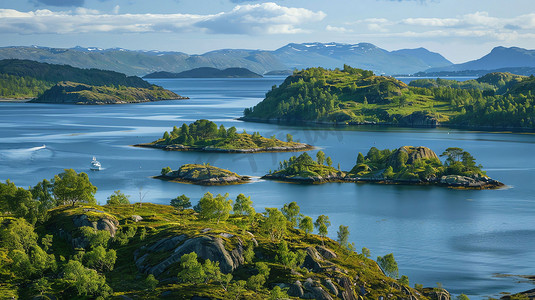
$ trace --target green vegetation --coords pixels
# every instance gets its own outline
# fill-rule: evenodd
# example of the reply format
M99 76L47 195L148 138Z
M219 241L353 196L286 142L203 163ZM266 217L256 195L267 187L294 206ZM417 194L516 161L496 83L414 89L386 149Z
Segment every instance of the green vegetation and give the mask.
M113 192L115 193L111 195L107 198L107 205L113 205L130 204L129 198L131 197L128 195L126 195L119 190Z
M348 174L349 177L377 178L391 180L418 180L427 181L449 175L457 175L471 177L480 177L485 176L481 165L476 165L474 156L460 148L447 148L441 156L446 157L444 165L433 151L425 147L415 147L405 146L398 149L392 150L388 149L380 150L372 146L365 157L359 152L357 163Z
M50 103L73 103L96 104L124 103L141 102L169 99L184 99L174 93L157 86L151 84L136 76L127 76L117 72L94 69L82 69L69 66L43 63L27 60L7 59L0 61L0 97L11 98L35 98L33 102Z
M95 86L72 82L60 82L49 89L37 98L30 101L37 103L52 103L75 104L106 104L133 103L155 101L173 99L185 99L172 92L155 85L145 88L121 86Z
M271 151L286 151L303 150L312 149L309 145L293 142L291 136L287 136L288 142L284 142L278 139L274 136L270 138L263 137L257 132L250 134L244 132L239 134L234 126L227 129L222 125L218 127L216 123L202 119L188 125L184 123L180 128L175 126L171 132L165 132L162 138L149 144L139 144L138 146L161 148L167 150L180 150L229 151L229 152L242 150L246 152Z
M250 178L246 176L241 176L233 172L207 164L186 164L181 166L178 170L174 171L169 167L163 168L160 176L156 176L155 178L179 182L183 182L204 185L218 185L237 184L249 182Z
M340 298L342 292L355 297L363 287L366 291L365 299L376 299L383 294L402 299L409 293L415 297L417 292L407 287L402 289L396 281L384 275L376 262L361 255L354 255L354 247L342 245L326 237L328 223L328 216L321 215L316 222L321 237L313 234L306 224L311 223L311 218L299 214L300 208L295 202L284 205L282 213L278 208L267 208L264 214L255 213L250 198L242 194L237 197L232 214L232 201L225 195L205 194L193 210L185 208L178 210L171 206L146 203L142 206L114 200L104 206L76 201L74 205L62 205L63 199L56 199L54 190L50 193L53 205L46 212L47 218L38 218L34 225L10 208L13 196L11 182L0 185L0 289L3 297L30 299L37 296L59 299L104 299L124 296L135 299L190 298L194 296L223 299L283 299L297 295L286 286L296 287L296 280L304 283L301 288L308 292L318 291L334 298ZM349 233L346 226L340 226L339 241L346 244ZM142 217L133 223L132 214ZM418 299L430 299L424 292ZM247 231L243 230L243 220L247 222ZM294 229L296 223L306 230ZM110 199L122 194L117 190ZM71 188L85 190L84 185ZM388 264L380 266L389 271ZM180 201L184 202L187 197L183 195ZM71 194L84 194L80 190ZM332 285L339 291L334 294Z
M533 91L535 87L535 76L528 77L504 73L491 73L477 79L463 82L439 79L422 79L413 81L409 86L391 77L374 76L372 72L352 68L346 65L343 69L329 70L321 68L313 68L295 72L278 87L274 86L266 95L265 99L254 107L245 109L243 120L309 121L328 122L342 124L380 124L410 126L435 126L440 124L459 126L478 126L524 128L535 128L534 109L535 97Z
M446 158L443 164L438 157L431 149L425 147L404 146L393 150L388 149L380 150L374 147L369 150L366 156L359 152L357 158L355 166L349 171L340 171L328 165L321 164L324 160L333 163L329 156L325 160L325 155L321 150L316 154L318 160L314 161L306 152L297 157L293 156L287 161L285 160L279 163L279 169L262 177L268 179L309 183L342 182L366 182L419 184L424 183L431 183L454 187L483 189L503 186L503 184L487 177L481 165L476 165L475 158L468 152L456 147L447 148L440 156Z
M325 154L320 150L317 155L317 161L313 160L306 152L298 156L292 156L289 160L285 160L279 163L279 168L274 172L265 176L267 178L295 179L318 178L339 177L344 175L340 171L330 166L323 165L324 158ZM328 160L330 160L329 156Z

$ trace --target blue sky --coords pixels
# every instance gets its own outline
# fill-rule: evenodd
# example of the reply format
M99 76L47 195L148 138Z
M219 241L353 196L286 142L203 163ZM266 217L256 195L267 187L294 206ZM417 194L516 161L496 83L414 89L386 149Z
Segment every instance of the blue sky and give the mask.
M332 42L351 43L368 42L388 50L423 47L442 54L454 62L462 62L480 57L496 46L516 46L531 49L535 49L535 3L531 0L335 0L291 0L269 1L237 0L7 0L0 0L0 46L29 45L56 47L91 46L105 48L119 47L128 49L177 51L194 54L225 48L236 48L273 50L291 42Z

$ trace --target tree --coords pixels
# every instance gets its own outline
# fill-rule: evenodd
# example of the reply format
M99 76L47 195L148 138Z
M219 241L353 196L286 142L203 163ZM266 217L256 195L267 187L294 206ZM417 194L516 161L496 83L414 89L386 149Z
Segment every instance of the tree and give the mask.
M265 284L266 280L266 278L261 274L256 274L258 275L253 275L248 278L247 281L247 287L252 290L257 291Z
M326 162L329 167L333 166L332 165L332 160L330 156L326 158Z
M174 207L179 210L183 210L192 206L190 200L191 199L183 194L175 198L170 201L170 205Z
M86 266L97 270L101 272L105 272L112 271L114 267L117 258L116 251L112 249L106 251L104 247L99 245L92 250L84 254L83 260L84 260Z
M337 234L337 240L339 243L341 247L347 247L349 234L350 234L348 227L349 226L340 225Z
M212 220L217 219L217 224L221 221L225 221L229 216L230 212L232 209L232 200L228 198L228 193L224 195L219 194L214 198L211 193L207 192L199 201L200 214L201 218Z
M368 248L364 247L362 249L362 255L367 258L369 258L371 255L370 250Z
M454 147L449 147L451 148L447 148L440 156L442 157L447 156L445 164L448 165L452 164L459 161L462 158L464 150L462 148Z
M383 173L383 177L386 179L393 179L395 175L394 171L392 167L393 166L388 166Z
M293 136L292 135L288 133L286 136L287 142L293 142Z
M388 276L395 279L399 277L399 274L397 262L396 262L392 253L388 254L383 257L379 256L377 258L377 263L387 276Z
M320 215L317 219L314 224L314 227L318 230L320 237L321 235L324 239L325 238L328 233L328 228L330 225L329 217L324 215ZM324 245L324 240L323 238L322 241L322 245Z
M251 200L251 196L247 197L243 194L239 194L236 199L235 203L233 207L234 214L241 215L243 215L251 211L252 206L253 202Z
M398 282L405 285L410 286L410 284L408 276L404 275L402 275L398 280ZM459 298L458 300L460 300Z
M204 272L202 264L197 261L197 255L195 252L191 252L190 254L184 254L181 258L180 263L182 270L178 274L178 278L180 282L191 283L202 283L206 276L205 272Z
M82 172L78 174L72 169L65 169L63 173L55 176L53 180L53 192L55 197L59 203L67 204L68 203L74 205L79 202L94 204L97 204L94 196L97 190L97 187L93 186L89 180L87 174Z
M278 240L283 237L286 232L286 223L287 221L284 215L276 208L265 208L267 213L267 217L264 222L263 226L264 230L268 233L272 241L274 240Z
M159 283L159 281L155 278L153 274L149 274L146 278L145 280L145 284L150 291L154 291L156 287Z
M123 205L130 204L129 198L131 197L128 195L126 195L119 190L116 191L114 191L114 193L107 198L107 205Z
M6 228L0 231L0 246L10 250L16 249L24 252L28 252L31 247L37 244L37 239L38 237L34 230L33 226L26 221L25 219L21 218L17 218L12 221L9 224Z
M168 166L163 168L162 167L161 174L163 176L164 176L171 172L173 170Z
M100 275L94 270L86 268L78 261L71 260L65 265L63 280L69 285L75 288L78 295L89 296L95 296L99 295L105 297L109 296L111 293L111 288L106 284L104 275Z
M276 300L287 299L289 298L288 294L284 291L277 285L273 289L270 293L270 295L269 300Z
M250 241L243 254L244 260L246 264L248 264L252 263L253 260L255 255L254 248L254 243L251 241Z
M239 280L230 285L228 289L228 293L231 299L232 299L236 300L240 298L241 294L245 291L246 291L245 287L246 285L246 281L242 280Z
M464 294L461 294L457 296L456 299L457 300L470 300L468 296Z
M323 164L325 160L325 154L322 150L318 151L316 155L317 161L318 164L323 165Z
M284 204L283 208L281 210L282 213L291 224L292 228L296 226L297 226L297 218L299 214L300 210L300 208L295 201L293 202Z
M52 245L53 243L53 235L46 234L45 236L41 238L41 244L43 247L43 249L46 253Z
M307 216L304 216L306 217L300 219L299 224L299 229L303 230L305 233L305 235L307 235L313 231L314 227L313 221L311 217Z
M94 249L99 246L107 248L109 241L111 236L109 231L105 230L97 230L92 227L87 226L83 226L78 229L82 237L88 242L88 246L92 249ZM116 237L123 232L121 231L117 231Z

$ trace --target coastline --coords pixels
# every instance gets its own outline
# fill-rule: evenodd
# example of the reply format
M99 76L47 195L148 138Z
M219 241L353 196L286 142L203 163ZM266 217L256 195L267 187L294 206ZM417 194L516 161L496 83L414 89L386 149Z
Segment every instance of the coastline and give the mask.
M194 147L179 145L160 145L149 143L142 143L140 144L130 145L133 147L149 148L165 150L166 151L193 151L204 152L227 153L251 153L274 152L291 152L308 151L316 148L312 146L307 144L302 144L302 143L297 146L291 147L275 147L263 148L241 149L229 149L206 147Z
M339 176L326 178L320 177L297 177L279 176L271 174L268 174L261 177L263 179L278 181L287 183L302 184L314 184L312 185L330 183L368 183L384 185L413 185L420 186L427 185L438 186L461 190L495 190L508 187L506 185L496 180L492 179L481 180L474 184L469 185L463 184L448 183L440 179L430 180L426 181L420 180L406 180L398 179L391 180L380 178L373 178L351 177Z
M396 124L389 122L373 122L369 121L359 122L348 122L342 123L321 121L301 120L295 120L291 121L278 119L268 119L252 118L240 117L235 119L237 120L247 122L265 123L272 124L297 125L303 124L314 126L325 126L325 125L334 127L341 126L345 127L356 126L369 126L388 127L411 128L445 128L487 132L502 131L513 133L535 133L535 128L515 127L502 127L474 125L436 124L438 125L411 125L413 126Z
M0 98L0 103L25 103L30 101L34 99L36 98L19 98L21 99L13 98Z

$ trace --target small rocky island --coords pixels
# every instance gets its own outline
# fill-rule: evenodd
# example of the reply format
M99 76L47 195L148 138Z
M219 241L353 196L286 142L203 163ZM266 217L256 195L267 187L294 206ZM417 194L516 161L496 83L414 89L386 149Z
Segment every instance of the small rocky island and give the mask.
M367 182L383 184L436 185L460 189L496 189L504 186L504 184L487 176L480 165L476 165L474 156L462 149L454 147L446 149L440 156L446 158L444 163L441 162L438 155L427 147L404 146L394 150L386 149L382 150L372 147L366 156L359 152L356 164L350 171L346 172L333 168L330 157L325 158L325 154L321 150L317 154L317 159L313 160L306 152L297 157L293 156L287 161L280 162L279 169L261 178L268 179L303 183L316 184L331 182Z
M241 176L233 172L207 164L186 164L181 166L178 170L172 170L168 167L162 169L161 175L154 177L160 179L170 181L203 185L221 185L242 184L250 181L250 177L246 176Z
M239 134L234 126L227 129L221 124L218 129L217 124L208 120L202 119L188 125L184 123L180 128L175 126L171 132L165 132L162 138L150 143L136 144L135 147L141 147L154 148L171 151L202 151L206 152L239 153L274 152L303 151L314 149L311 145L306 144L293 141L293 137L287 133L287 141L285 142L278 139L274 136L270 138L266 138L262 136L257 132L249 134L244 131Z

